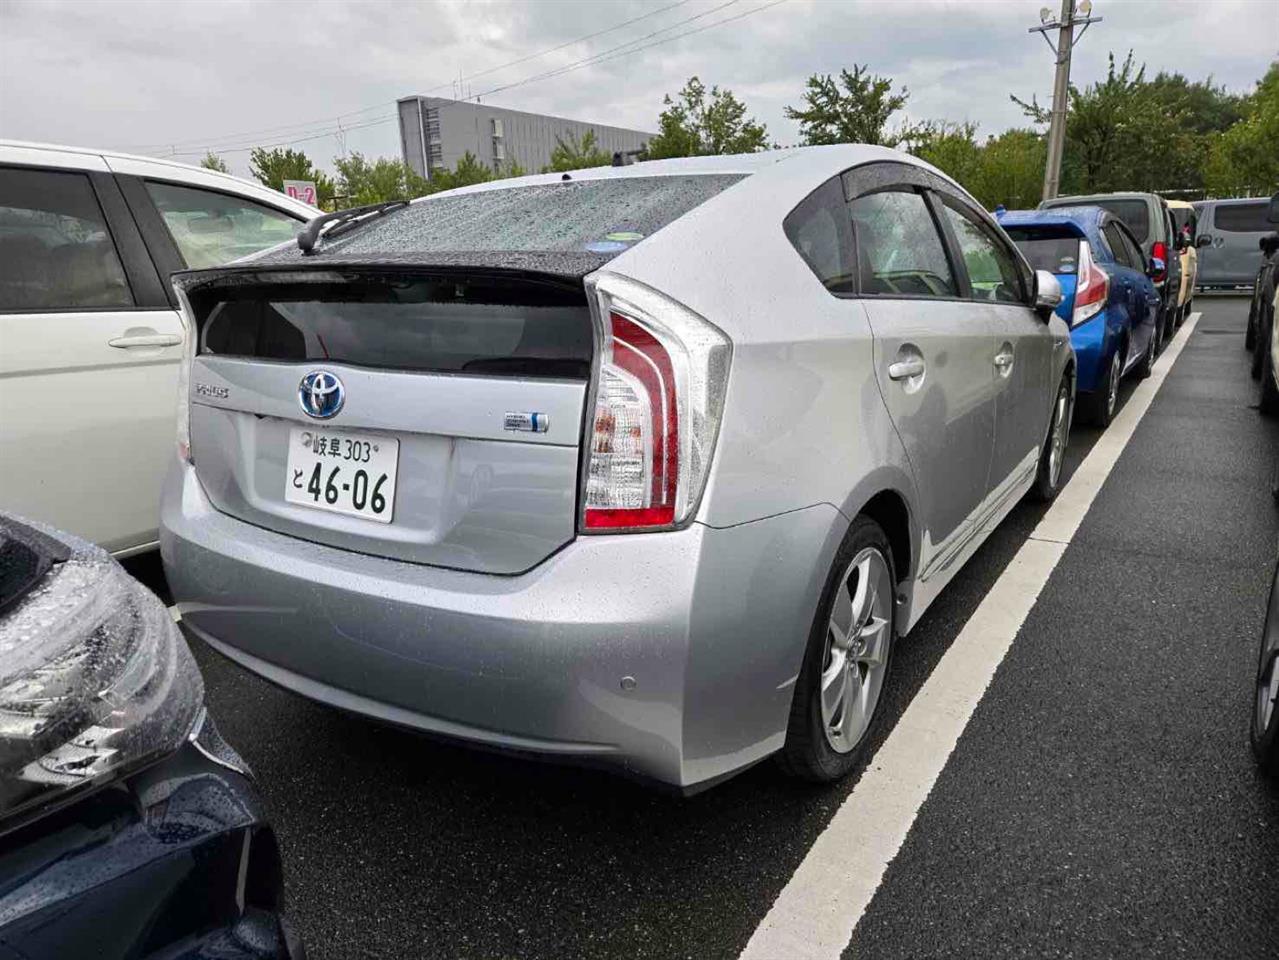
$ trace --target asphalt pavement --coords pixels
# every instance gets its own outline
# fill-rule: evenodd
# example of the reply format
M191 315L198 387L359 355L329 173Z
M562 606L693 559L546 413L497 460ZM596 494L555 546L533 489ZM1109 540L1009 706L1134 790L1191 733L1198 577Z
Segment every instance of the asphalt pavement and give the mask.
M1279 524L1267 487L1279 430L1259 418L1241 346L1246 300L1198 298L1203 317L1024 625L853 936L846 956L1108 956L1275 957L1279 952L1279 789L1256 776L1246 746L1248 698ZM529 762L447 745L330 711L264 683L193 640L218 726L254 768L281 840L292 911L313 958L514 957L734 958L858 779L822 789L786 779L767 763L693 799L672 798L601 773ZM998 529L896 651L880 743L1044 511L1024 503ZM1073 470L1099 435L1081 426L1073 433L1066 470ZM155 561L138 560L134 571L163 591Z

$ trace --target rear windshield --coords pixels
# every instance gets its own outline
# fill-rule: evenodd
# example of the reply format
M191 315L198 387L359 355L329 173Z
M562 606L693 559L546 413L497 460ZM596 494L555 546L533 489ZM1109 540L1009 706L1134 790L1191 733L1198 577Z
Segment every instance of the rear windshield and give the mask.
M461 273L435 276L359 276L335 282L244 283L192 291L191 300L199 330L199 354L282 362L326 361L382 369L462 373L476 375L588 379L593 346L593 333L583 286L548 279Z
M1005 228L1009 235L1024 255L1033 269L1046 271L1056 274L1072 274L1077 272L1080 253L1080 238L1073 235L1064 235L1058 230L1039 228Z
M650 235L743 178L736 174L614 178L558 182L427 198L327 244L335 254L509 252L581 252L608 255L617 254Z
M1137 199L1105 199L1096 201L1095 205L1099 206L1115 215L1128 227L1139 244L1145 244L1150 237L1149 208L1145 201Z
M1171 207L1170 211L1172 215L1176 229L1180 233L1189 223L1192 236L1196 232L1197 226L1197 212L1192 208Z
M1213 217L1215 229L1225 232L1265 232L1273 230L1279 225L1269 223L1267 219L1268 205L1267 201L1259 201L1255 203L1233 204L1220 204L1215 207Z

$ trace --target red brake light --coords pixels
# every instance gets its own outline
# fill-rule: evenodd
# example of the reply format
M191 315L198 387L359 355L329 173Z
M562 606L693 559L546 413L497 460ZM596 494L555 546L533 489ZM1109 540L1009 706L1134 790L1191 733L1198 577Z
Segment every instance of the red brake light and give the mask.
M1152 247L1152 258L1162 261L1165 265L1165 269L1159 271L1151 277L1158 283L1166 278L1166 266L1168 262L1168 249L1166 244L1161 241L1156 241Z
M1071 321L1072 328L1079 325L1096 315L1104 308L1109 296L1109 277L1092 259L1090 245L1086 242L1081 242L1081 253Z

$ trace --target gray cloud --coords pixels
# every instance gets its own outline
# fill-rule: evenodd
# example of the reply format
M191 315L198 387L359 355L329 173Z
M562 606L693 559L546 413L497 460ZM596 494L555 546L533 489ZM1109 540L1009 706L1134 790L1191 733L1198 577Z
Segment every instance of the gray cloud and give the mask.
M646 42L697 29L761 7L767 0L742 0L708 14L727 0L693 0L656 14L675 0L518 0L409 2L181 2L0 0L0 137L130 149L194 161L209 146L222 153L239 173L247 171L247 145L310 137L297 144L325 167L340 147L332 117L344 113L346 148L380 156L397 153L394 98L438 86L449 96L461 75L473 94L562 67L700 14L708 15ZM1052 59L1042 40L1027 33L1045 0L859 0L792 0L632 55L493 94L488 103L652 130L664 93L675 92L691 73L736 91L779 143L793 142L797 132L783 108L798 101L806 75L864 63L910 89L909 117L976 121L988 134L1024 122L1008 93L1046 98L1051 85ZM1095 0L1094 14L1105 18L1077 48L1073 76L1082 83L1104 76L1106 52L1132 50L1151 70L1178 70L1195 79L1210 75L1233 89L1247 90L1279 53L1279 20L1272 0ZM654 14L628 27L483 76L474 74L645 14Z

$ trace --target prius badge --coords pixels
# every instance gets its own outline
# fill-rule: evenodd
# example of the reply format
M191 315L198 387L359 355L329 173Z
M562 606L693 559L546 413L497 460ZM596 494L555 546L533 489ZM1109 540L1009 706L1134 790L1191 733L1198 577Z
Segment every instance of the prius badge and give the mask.
M345 399L345 392L343 384L335 374L321 369L307 374L301 380L298 391L299 401L303 411L308 415L317 419L331 419L342 409Z

